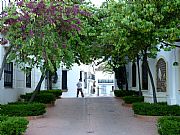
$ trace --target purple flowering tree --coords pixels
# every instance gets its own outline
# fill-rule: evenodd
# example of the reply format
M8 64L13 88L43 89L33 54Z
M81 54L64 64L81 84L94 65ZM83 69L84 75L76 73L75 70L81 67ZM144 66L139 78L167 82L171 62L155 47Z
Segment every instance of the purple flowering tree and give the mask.
M4 36L1 39L0 44L4 45L8 42L10 43L2 64L2 67L0 71L0 80L2 75L4 65L6 60L10 61L14 60L18 64L21 69L26 69L27 66L31 68L37 67L42 71L42 75L38 84L35 91L41 90L40 89L41 84L44 79L45 75L48 71L54 72L60 65L62 63L69 68L72 64L76 62L77 55L76 51L86 45L80 41L82 35L86 36L86 26L83 24L87 24L86 19L92 17L91 13L87 10L86 5L81 2L81 4L75 4L71 2L67 2L60 0L55 1L47 0L34 1L30 0L21 0L16 3L12 3L8 8L1 13L0 18L0 33Z

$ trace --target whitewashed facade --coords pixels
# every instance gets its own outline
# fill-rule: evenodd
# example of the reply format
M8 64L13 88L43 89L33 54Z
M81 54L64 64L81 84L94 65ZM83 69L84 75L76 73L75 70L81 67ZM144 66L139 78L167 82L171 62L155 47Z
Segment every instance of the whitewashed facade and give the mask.
M180 78L180 48L176 48L169 51L164 51L162 50L158 53L156 58L154 59L148 59L149 64L151 71L152 72L155 85L157 98L158 102L166 102L171 105L176 105L174 104L180 105L180 82L179 84ZM128 71L128 75L129 89L136 90L138 91L139 89L139 81L138 76L137 63L135 63L135 68L134 68L136 72L135 73L131 73L133 72L133 63L129 63L127 66ZM145 98L145 102L153 102L153 94L150 79L148 75L148 78L147 89L142 89L143 93L143 95ZM141 85L144 80L142 77L142 61L140 61L140 71ZM135 81L137 81L133 84L133 75L135 75ZM180 45L179 41L177 44L178 45Z
M71 70L67 70L67 92L65 92L64 91L63 96L68 97L76 97L76 85L79 79L82 79L83 89L85 96L112 96L112 90L114 87L114 74L111 74L105 73L102 71L97 71L94 69L98 68L93 64L86 65L82 65L78 66L77 64L74 64ZM96 85L95 89L95 93L93 95L92 91L94 80ZM63 75L58 76L61 78L61 87L62 89ZM62 69L65 70L67 69ZM103 81L105 82L102 82Z

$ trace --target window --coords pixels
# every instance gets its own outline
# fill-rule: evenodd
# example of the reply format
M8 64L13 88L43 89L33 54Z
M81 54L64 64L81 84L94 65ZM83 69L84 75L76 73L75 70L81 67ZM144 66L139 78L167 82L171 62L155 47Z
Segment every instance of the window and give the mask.
M80 78L78 79L82 80L82 71L80 71Z
M62 70L62 90L67 90L67 70Z
M11 61L10 63L6 63L4 69L4 87L11 87L12 89L13 85L13 64Z
M115 80L109 79L98 79L98 83L113 83L114 81Z
M10 0L2 0L0 4L1 10L2 12L4 10L7 5L8 7L8 4L12 1Z
M25 68L27 69L26 78L26 86L27 88L31 88L31 69L29 68Z
M136 65L137 64L133 63L132 68L132 87L136 87Z
M92 81L93 80L95 80L95 75L93 73L91 76Z
M87 86L87 72L84 72L84 87L86 90Z
M148 90L148 75L147 68L144 62L142 64L142 89L144 90Z

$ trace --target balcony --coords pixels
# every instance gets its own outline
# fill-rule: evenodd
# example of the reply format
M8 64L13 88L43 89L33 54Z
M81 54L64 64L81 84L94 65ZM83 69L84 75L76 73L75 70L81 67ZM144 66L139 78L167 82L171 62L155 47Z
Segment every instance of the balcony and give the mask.
M98 83L114 83L114 80L110 79L100 79L99 78Z

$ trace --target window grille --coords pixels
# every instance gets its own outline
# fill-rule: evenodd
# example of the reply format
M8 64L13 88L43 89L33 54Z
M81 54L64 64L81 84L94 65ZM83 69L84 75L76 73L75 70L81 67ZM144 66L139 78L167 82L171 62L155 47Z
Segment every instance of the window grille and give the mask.
M28 70L26 71L30 71L26 73L26 86L27 88L31 88L31 69L29 68L25 68Z
M10 63L6 63L4 69L4 87L11 87L12 89L13 85L13 64L11 61Z

